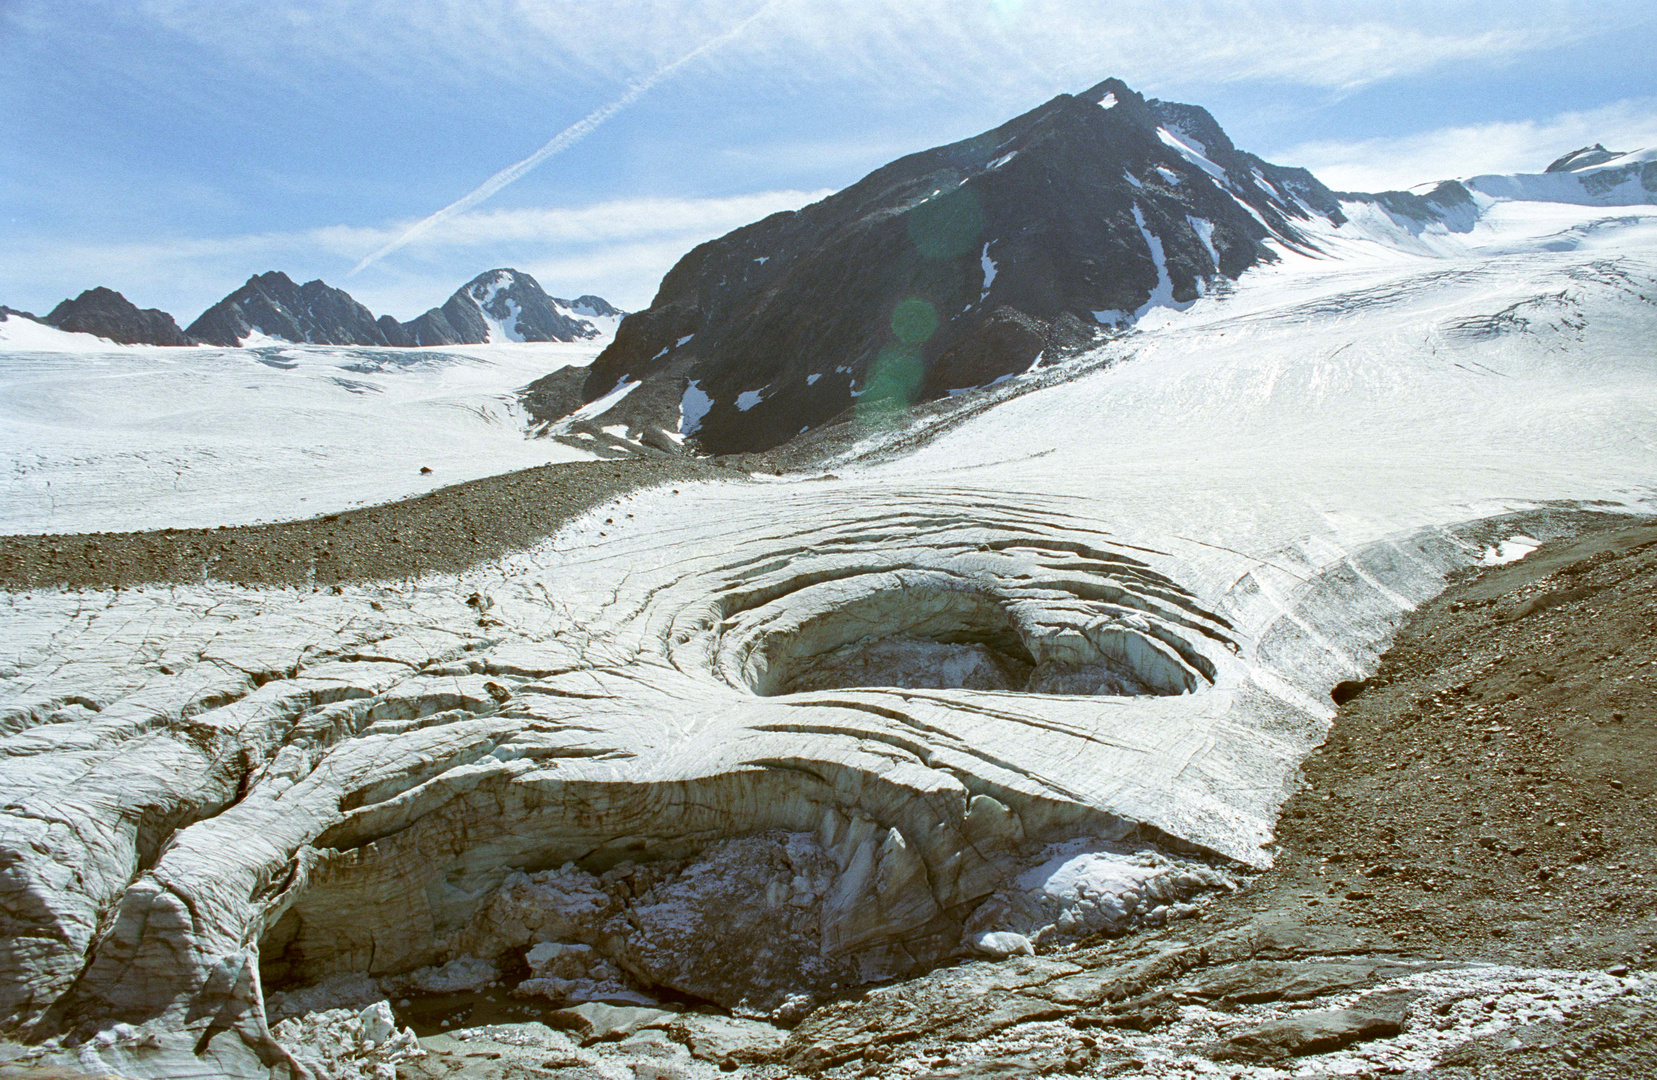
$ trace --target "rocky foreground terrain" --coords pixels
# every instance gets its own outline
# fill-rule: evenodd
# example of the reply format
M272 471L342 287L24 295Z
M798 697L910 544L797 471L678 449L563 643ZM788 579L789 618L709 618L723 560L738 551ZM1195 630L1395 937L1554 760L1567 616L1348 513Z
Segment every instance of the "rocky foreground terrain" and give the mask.
M397 579L458 570L534 544L591 507L639 485L742 475L691 459L643 459L561 463L446 487L416 498L294 522L227 528L0 536L0 588L18 590L61 584L73 588L136 587L154 583L211 579L249 585L330 586L346 582Z

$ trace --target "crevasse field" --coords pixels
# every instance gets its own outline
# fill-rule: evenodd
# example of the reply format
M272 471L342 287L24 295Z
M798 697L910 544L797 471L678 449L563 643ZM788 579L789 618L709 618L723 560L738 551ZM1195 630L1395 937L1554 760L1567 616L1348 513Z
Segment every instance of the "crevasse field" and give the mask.
M1469 233L1415 233L1373 212L1209 299L1148 315L1092 354L992 387L995 406L940 420L934 433L879 431L821 473L643 491L591 514L540 547L462 575L325 593L206 584L102 594L43 591L0 598L7 886L39 895L38 921L4 935L0 1007L26 1013L66 994L88 1019L152 1012L150 1042L110 1040L99 1060L136 1071L180 1040L208 1039L223 1062L253 1061L272 980L316 1008L372 980L494 957L523 942L512 904L529 890L549 912L600 903L599 867L663 857L693 861L671 894L646 893L628 911L632 934L586 972L595 985L623 968L744 1014L784 1017L836 986L902 975L939 961L963 937L993 956L1142 918L1166 918L1271 857L1272 824L1298 764L1327 729L1332 685L1367 673L1400 617L1463 566L1515 556L1593 513L1657 511L1657 211L1511 202L1491 204ZM5 355L9 530L124 528L302 516L417 490L422 463L443 482L549 460L564 448L525 438L508 391L564 361L485 348L408 371L355 371L357 350ZM752 906L791 911L769 948L733 956L719 945ZM131 428L99 429L95 401L128 404ZM184 1028L214 1010L230 1019L215 1033ZM103 910L114 929L92 947Z

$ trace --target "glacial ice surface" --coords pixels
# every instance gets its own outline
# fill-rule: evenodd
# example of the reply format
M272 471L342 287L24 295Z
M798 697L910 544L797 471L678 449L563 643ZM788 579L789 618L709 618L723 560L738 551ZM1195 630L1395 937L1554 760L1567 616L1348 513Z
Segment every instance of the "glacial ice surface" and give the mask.
M529 439L531 421L518 402L517 390L553 368L590 363L606 342L511 344L410 349L298 345L273 340L267 347L238 349L123 346L13 318L0 323L0 331L22 324L43 331L15 341L0 336L0 532L83 532L237 524L308 517L415 495L445 485L554 462L590 459L593 455L550 439Z

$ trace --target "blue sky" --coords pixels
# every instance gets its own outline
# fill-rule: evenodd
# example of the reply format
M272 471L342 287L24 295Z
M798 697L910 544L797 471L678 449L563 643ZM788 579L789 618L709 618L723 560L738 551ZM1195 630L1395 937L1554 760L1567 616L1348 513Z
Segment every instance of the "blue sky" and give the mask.
M410 319L480 271L505 264L528 270L560 296L595 291L630 309L647 305L663 272L693 244L842 187L895 156L977 133L1050 98L1115 75L1148 94L1207 106L1241 146L1279 163L1307 165L1335 188L1378 189L1493 171L1538 170L1559 153L1594 140L1620 150L1657 143L1657 4L1624 0L1488 3L1192 3L1179 0L728 0L0 0L0 303L43 313L64 297L102 283L187 321L253 273L274 269L343 286L377 312ZM658 71L725 34L581 140L480 204L349 278L357 261Z

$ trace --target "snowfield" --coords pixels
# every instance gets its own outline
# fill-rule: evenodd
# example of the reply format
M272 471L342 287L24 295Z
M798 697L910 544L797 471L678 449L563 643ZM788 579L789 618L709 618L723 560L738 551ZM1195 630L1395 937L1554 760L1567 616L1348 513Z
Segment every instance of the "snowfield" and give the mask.
M408 349L299 345L271 340L261 346L237 349L124 346L12 318L0 327L0 395L0 461L6 474L0 493L0 533L83 532L222 525L302 518L416 495L440 486L554 462L589 459L592 455L552 440L528 438L529 419L518 403L517 389L560 366L589 364L608 339L571 343L501 344Z
M985 390L998 403L931 432L877 430L825 474L648 490L588 515L539 548L458 576L324 593L199 585L100 594L47 591L3 597L0 778L11 879L39 903L10 906L0 959L0 1008L31 1017L62 996L66 1017L117 1032L92 1056L145 1076L199 1044L250 1077L268 1046L262 979L290 988L494 958L547 941L588 947L593 985L624 969L747 1014L786 1017L839 984L900 976L952 956L962 941L998 956L1095 928L1179 918L1246 868L1269 864L1276 811L1330 720L1329 688L1369 671L1399 619L1459 569L1571 530L1585 513L1657 511L1657 211L1498 202L1465 234L1376 219L1320 239L1334 258L1298 254L1082 357ZM454 429L396 436L398 418L466 417L455 382L485 397L479 369L446 362L401 392L390 374L343 372L338 355L290 348L268 358L313 372L303 384L254 357L100 359L60 391L6 396L7 439L64 448L32 473L71 490L74 521L131 527L202 513L253 475L243 458L218 451L239 422L194 387L252 402L284 385L311 401L360 378L394 403L344 441L321 406L303 431L333 431L328 468L301 469L306 441L261 409L245 453L287 453L306 497L337 502L406 490ZM127 385L180 417L99 435L95 410ZM166 455L192 423L213 434L175 475L196 494L166 503ZM15 480L11 528L44 522L36 488ZM5 361L12 382L71 368L22 356ZM76 490L67 451L84 432L95 468ZM294 512L252 491L233 504L244 517ZM772 927L768 950L729 950L742 927ZM155 464L108 466L136 439L155 449ZM477 447L506 419L462 423ZM659 880L632 864L684 859ZM130 474L153 496L110 492Z

